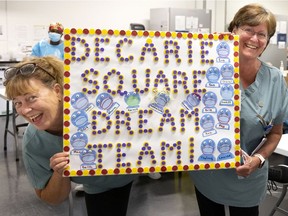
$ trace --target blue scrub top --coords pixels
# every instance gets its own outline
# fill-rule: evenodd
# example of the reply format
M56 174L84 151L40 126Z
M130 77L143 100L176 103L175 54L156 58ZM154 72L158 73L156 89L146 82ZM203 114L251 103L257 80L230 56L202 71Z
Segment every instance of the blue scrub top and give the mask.
M55 153L63 151L63 138L60 136L56 136L49 133L41 130L37 130L33 125L29 125L26 130L23 138L22 149L23 159L27 173L28 178L34 188L39 189L44 189L46 186L53 173L50 167L50 159ZM135 174L129 175L105 176L95 176L71 177L71 181L76 183L83 184L85 192L91 194L100 193L115 188L124 186L131 182L139 176Z
M277 68L268 65L263 62L257 74L255 82L253 83L245 90L241 87L241 100L240 125L241 129L240 134L241 148L249 154L253 151L260 142L263 136L263 127L260 123L257 114L263 116L268 123L272 118L274 125L282 124L288 109L287 104L288 97L287 90L287 86L282 74ZM195 185L200 192L211 200L220 204L241 207L250 207L258 205L265 198L268 175L268 162L267 160L262 168L258 169L246 178L238 178L235 169L209 170L201 171L193 171L189 172Z
M51 55L55 56L62 60L64 59L64 44L62 41L60 44L56 45L51 45L48 40L44 39L35 44L32 49L32 54L30 55L41 57Z

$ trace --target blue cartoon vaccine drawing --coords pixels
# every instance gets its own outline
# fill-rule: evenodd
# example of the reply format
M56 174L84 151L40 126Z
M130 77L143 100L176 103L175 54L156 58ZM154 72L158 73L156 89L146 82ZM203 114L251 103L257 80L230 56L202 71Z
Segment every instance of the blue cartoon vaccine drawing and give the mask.
M216 67L210 67L206 72L206 77L208 81L205 86L208 88L219 88L220 86L219 82L218 81L220 77L220 70Z
M233 84L234 82L234 69L233 65L226 63L228 64L223 64L220 69L220 71L222 78L220 81L221 84Z
M81 110L79 110L74 112L73 112L71 116L71 120L72 124L78 128L78 132L79 131L83 132L84 130L88 129L88 125L90 124L88 121L88 117L85 111Z
M232 147L232 144L230 139L226 138L222 138L219 142L218 141L217 148L220 153L217 158L217 161L225 160L229 159L233 159L234 157L234 155L230 152Z
M169 101L170 101L170 97L168 93L166 92L159 92L159 94L158 92L154 98L154 102L148 105L148 107L161 114L165 113L164 112L164 108Z
M90 104L88 98L84 93L80 92L76 92L78 93L74 93L71 97L71 103L72 107L78 110L84 110L85 112L89 112L88 111L93 109L94 107L94 106L91 102Z
M137 111L140 105L140 101L141 101L139 93L135 92L128 92L128 93L124 95L124 99L125 103L129 106L127 108L129 112Z
M200 125L203 129L204 130L202 134L203 137L205 137L213 135L217 133L218 132L214 129L215 121L215 120L213 116L209 114L205 114L205 115L201 117L200 121Z
M229 122L231 118L231 114L232 115L230 110L226 108L222 108L218 111L217 116L218 122L215 127L218 129L223 129L228 130L230 129Z
M95 159L96 161L96 152L92 149L85 149L81 151L79 156L81 161L84 162L80 165L80 169L83 170L89 170L98 168L96 166Z
M202 111L204 113L216 113L217 111L217 109L215 105L217 104L217 96L214 92L210 91L211 92L207 92L203 95L202 100L202 101L205 106Z
M221 86L220 90L220 94L222 98L219 104L222 106L234 106L233 95L234 97L234 89L232 85L228 84L225 84Z
M195 93L193 93L189 94L186 98L187 99L183 101L182 104L187 110L193 110L193 108L199 105L201 101L201 96L199 94Z
M72 135L70 139L70 144L71 144L73 148L70 152L71 155L80 154L80 152L84 149L88 142L88 137L85 133L81 132L77 132L73 134Z
M96 105L99 109L104 110L106 110L108 115L110 116L111 115L117 110L120 105L116 102L113 101L113 97L110 94L106 93L102 93L98 95L96 99Z
M215 144L214 140L210 139L206 139L201 143L201 147L202 155L199 156L198 161L204 161L209 162L216 161L216 159L214 155L213 154L215 150Z
M216 58L216 62L221 63L229 63L230 61L229 56L230 52L230 48L227 42L222 42L218 44L216 48L216 53L217 51L218 57Z

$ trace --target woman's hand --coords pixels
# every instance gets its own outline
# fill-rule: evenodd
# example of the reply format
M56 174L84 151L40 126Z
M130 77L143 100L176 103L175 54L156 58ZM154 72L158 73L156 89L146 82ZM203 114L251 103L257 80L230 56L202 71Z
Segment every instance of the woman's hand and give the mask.
M61 153L57 153L50 158L50 166L54 171L55 172L61 175L62 175L63 172L68 165L69 159L69 153L65 152L59 152Z
M261 162L260 161L258 157L250 156L245 152L241 150L241 155L243 159L244 162L242 166L236 167L236 172L238 176L247 177L254 171L258 168Z

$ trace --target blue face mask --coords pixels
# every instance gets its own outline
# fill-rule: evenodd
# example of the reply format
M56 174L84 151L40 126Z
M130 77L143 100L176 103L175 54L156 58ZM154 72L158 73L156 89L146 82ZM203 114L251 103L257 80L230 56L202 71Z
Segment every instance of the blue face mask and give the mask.
M60 41L62 35L58 33L53 32L49 32L48 34L49 38L52 42L56 42Z

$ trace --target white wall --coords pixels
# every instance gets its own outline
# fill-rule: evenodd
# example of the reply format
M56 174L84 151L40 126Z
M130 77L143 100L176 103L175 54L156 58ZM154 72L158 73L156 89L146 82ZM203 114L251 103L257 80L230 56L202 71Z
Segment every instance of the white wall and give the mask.
M85 0L81 1L65 0L55 1L57 0L48 1L40 0L28 1L0 0L0 24L5 27L4 32L7 32L7 37L0 37L0 54L10 53L13 54L19 50L19 45L24 43L33 45L36 42L35 37L34 26L41 26L46 28L49 23L55 21L61 22L65 27L88 28L126 29L130 28L129 24L135 22L144 24L147 28L149 26L150 8L163 8L163 7L208 9L212 9L212 32L222 32L226 30L225 27L233 17L236 11L245 4L251 3L251 0ZM253 2L259 2L276 14L287 14L288 0L256 0Z

